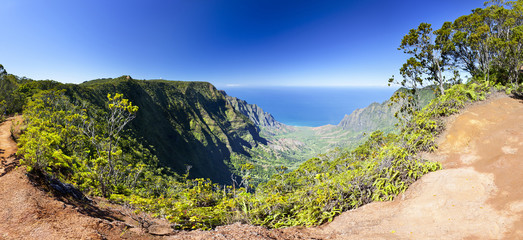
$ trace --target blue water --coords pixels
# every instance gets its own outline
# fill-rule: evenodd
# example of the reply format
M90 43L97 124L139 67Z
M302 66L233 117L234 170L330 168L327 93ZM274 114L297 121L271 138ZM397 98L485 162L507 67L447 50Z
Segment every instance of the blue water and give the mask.
M396 89L389 87L335 87L258 87L256 88L233 87L224 89L228 95L242 99L251 104L255 104L259 106L265 111L270 113L279 121L288 125L299 126L310 126L315 127L330 124L336 125L341 121L345 114L349 114L356 109L365 107L374 102L382 102L388 99Z

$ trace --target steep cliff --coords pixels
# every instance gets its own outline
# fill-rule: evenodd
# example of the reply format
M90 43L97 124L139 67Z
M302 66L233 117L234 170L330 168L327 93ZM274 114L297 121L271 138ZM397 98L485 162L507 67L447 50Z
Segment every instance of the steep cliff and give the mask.
M225 91L220 91L225 97L227 101L230 105L234 107L234 109L246 116L257 126L263 128L280 129L284 127L285 125L277 121L270 113L266 112L261 108L255 104L250 104L245 101L232 96L228 96Z

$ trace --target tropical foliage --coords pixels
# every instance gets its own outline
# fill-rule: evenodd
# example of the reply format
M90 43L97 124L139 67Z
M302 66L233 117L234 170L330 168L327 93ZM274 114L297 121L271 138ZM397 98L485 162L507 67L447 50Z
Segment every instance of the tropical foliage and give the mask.
M24 111L26 127L19 141L19 154L25 156L21 163L27 165L29 172L44 173L61 180L73 183L82 190L94 195L108 196L114 193L125 193L140 186L146 182L140 180L146 176L148 171L157 172L156 167L157 159L146 149L133 139L128 138L122 139L119 132L138 109L117 93L114 97L108 96L108 112L102 116L88 116L94 109L73 105L62 91L50 90L45 90L39 92L29 99ZM132 145L132 151L122 151L128 148Z

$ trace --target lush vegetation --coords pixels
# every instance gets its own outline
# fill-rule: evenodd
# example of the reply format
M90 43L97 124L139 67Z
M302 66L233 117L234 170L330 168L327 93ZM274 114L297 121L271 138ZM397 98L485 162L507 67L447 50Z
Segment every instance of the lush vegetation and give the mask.
M259 144L264 144L264 139L260 137L253 123L249 122L247 118L234 110L231 106L227 105L223 95L210 84L203 82L149 81L134 80L125 76L114 79L101 79L87 82L79 85L71 84L63 84L52 81L37 81L8 74L2 66L1 71L0 91L5 94L0 95L0 118L17 113L21 113L31 96L42 90L63 90L65 95L73 105L84 105L93 107L92 117L106 110L107 94L121 93L140 108L135 119L131 121L123 134L129 137L135 138L146 148L157 157L161 166L168 168L180 174L184 173L187 167L191 166L191 177L209 177L215 182L223 184L232 184L231 175L234 171L229 160L231 154L248 155L247 150Z
M162 81L138 81L130 79L103 79L86 83L81 86L60 84L52 81L34 81L9 75L0 67L0 89L7 94L0 96L2 115L23 111L25 119L25 127L19 140L20 152L24 157L22 162L32 174L42 174L61 181L71 183L86 193L106 197L114 201L130 203L139 209L169 219L181 229L208 229L218 225L239 221L276 228L299 225L310 226L328 221L341 212L374 201L391 200L424 174L441 168L439 163L429 162L421 158L419 152L436 150L435 138L444 129L442 118L457 112L469 102L485 99L490 91L503 90L509 93L520 90L522 76L517 70L523 59L522 43L523 1L512 2L494 1L468 15L444 24L441 29L433 31L425 22L405 35L400 47L410 57L401 69L402 80L390 79L408 88L391 98L402 105L397 114L400 130L394 133L375 132L361 145L350 151L338 149L310 159L291 171L283 167L274 168L269 180L253 188L253 174L258 168L246 159L233 163L221 161L222 165L232 164L238 177L232 177L230 185L219 185L206 178L193 178L190 166L184 172L177 174L160 161L168 150L148 146L156 136L165 141L176 139L193 150L211 149L217 157L229 157L230 153L248 154L246 149L256 144L257 133L250 122L227 104L224 97L209 84L193 83L173 83ZM425 106L421 105L415 90L424 85L436 85L437 97ZM466 83L460 83L459 73L468 73L471 79ZM171 138L159 135L172 134L178 136L183 133L182 138ZM149 130L151 139L135 137L146 136ZM194 147L193 144L203 144L206 148ZM199 162L198 168L210 162ZM171 121L167 125L159 121ZM210 168L217 172L221 168Z
M247 150L253 147L264 143L264 139L260 137L254 124L227 104L224 96L209 83L203 82L187 82L152 80L146 81L133 79L127 76L114 79L102 79L86 82L78 86L68 86L66 94L76 101L86 101L100 108L104 106L107 94L120 93L141 109L136 113L136 118L129 125L129 134L138 139L156 155L161 165L181 174L185 173L187 167L191 167L190 174L191 178L209 178L220 184L231 184L233 180L231 176L235 170L231 165L229 159L232 154L243 156L248 156Z
M468 102L478 100L485 97L490 88L488 83L480 85L473 83L466 85L457 85L448 90L444 96L440 96L414 115L408 125L398 134L385 134L380 131L374 132L366 142L350 152L336 151L311 159L303 164L296 170L286 174L282 173L273 176L271 180L257 189L256 193L252 195L253 199L247 207L250 211L248 215L252 223L274 227L301 225L316 225L330 220L340 212L357 207L372 201L390 200L399 193L405 190L413 182L426 173L440 168L439 163L428 162L420 158L417 153L431 150L435 148L435 138L443 128L441 118L457 111Z
M73 183L82 190L94 195L108 196L112 194L127 193L132 189L142 188L147 189L151 187L148 181L142 181L142 178L147 178L162 170L157 165L157 160L150 152L134 139L122 137L120 133L125 125L131 120L138 109L120 95L108 96L107 111L100 115L92 116L95 110L91 107L73 105L62 91L52 90L45 90L37 93L29 99L24 112L26 126L22 135L19 140L20 147L19 152L25 158L20 162L28 166L28 171L40 174L44 173L54 178Z
M435 148L435 138L443 129L442 117L455 113L467 103L484 98L492 86L487 83L481 84L472 83L465 85L457 85L447 90L445 95L437 98L415 115L403 131L397 134L385 134L379 131L373 133L365 143L352 151L335 151L310 159L295 170L287 173L285 168L274 169L278 173L272 176L270 180L254 189L250 189L249 178L252 165L246 164L242 166L244 181L233 186L221 187L205 179L186 180L178 185L178 191L171 190L168 194L158 199L133 195L122 198L145 210L155 212L179 224L180 228L209 228L213 226L238 221L278 228L288 226L303 225L310 226L328 221L343 211L355 208L372 201L389 200L404 190L413 182L426 173L440 168L439 163L428 162L420 158L417 153Z

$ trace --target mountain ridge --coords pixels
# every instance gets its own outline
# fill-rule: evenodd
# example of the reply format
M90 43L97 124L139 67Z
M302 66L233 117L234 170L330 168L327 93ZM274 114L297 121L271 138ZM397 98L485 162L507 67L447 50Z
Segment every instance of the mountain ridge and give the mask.
M402 102L393 103L390 99L381 103L375 102L372 103L366 107L357 109L351 113L345 115L343 119L339 122L337 126L345 130L356 132L372 132L376 130L381 130L386 132L393 131L394 126L399 122L394 116L396 112L400 110ZM421 108L428 104L435 96L433 92L432 85L418 90L419 102L420 109ZM399 88L393 95L406 90L403 88Z

